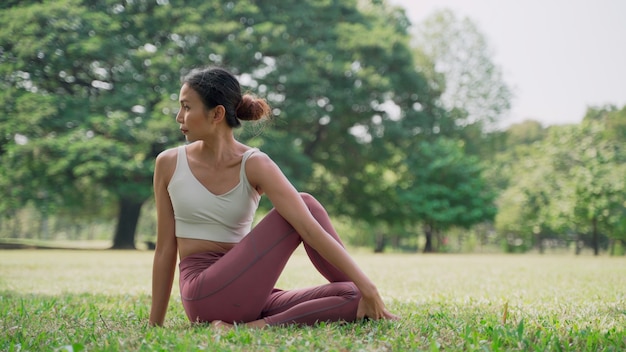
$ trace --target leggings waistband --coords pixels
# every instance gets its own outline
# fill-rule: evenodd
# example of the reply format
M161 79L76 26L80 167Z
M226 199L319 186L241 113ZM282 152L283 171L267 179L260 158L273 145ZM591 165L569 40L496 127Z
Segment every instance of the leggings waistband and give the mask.
M218 252L203 252L201 253L197 253L187 256L180 261L179 266L180 274L182 279L187 280L191 276L195 276L221 259L226 253Z

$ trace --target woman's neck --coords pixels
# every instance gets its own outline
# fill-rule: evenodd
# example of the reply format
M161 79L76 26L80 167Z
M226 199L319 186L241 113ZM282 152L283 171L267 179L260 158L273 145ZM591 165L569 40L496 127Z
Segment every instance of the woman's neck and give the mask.
M202 156L203 159L215 164L227 163L234 157L236 157L241 154L243 147L241 143L236 140L232 133L219 135L209 140L202 140L197 142L198 151Z

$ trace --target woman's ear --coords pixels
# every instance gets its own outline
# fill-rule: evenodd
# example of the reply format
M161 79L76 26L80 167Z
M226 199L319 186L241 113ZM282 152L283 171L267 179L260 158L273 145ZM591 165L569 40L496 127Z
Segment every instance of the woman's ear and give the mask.
M225 109L223 105L218 105L212 109L214 113L212 118L214 123L215 122L218 123L225 119Z

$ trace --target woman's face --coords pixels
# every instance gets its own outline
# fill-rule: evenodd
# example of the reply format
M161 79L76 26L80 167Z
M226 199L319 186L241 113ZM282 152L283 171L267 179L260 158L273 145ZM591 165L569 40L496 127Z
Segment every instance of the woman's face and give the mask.
M203 103L199 94L192 88L185 84L182 85L179 96L180 109L176 117L176 121L180 124L180 130L186 137L187 141L192 142L206 137L210 131L210 117L214 109L208 110Z

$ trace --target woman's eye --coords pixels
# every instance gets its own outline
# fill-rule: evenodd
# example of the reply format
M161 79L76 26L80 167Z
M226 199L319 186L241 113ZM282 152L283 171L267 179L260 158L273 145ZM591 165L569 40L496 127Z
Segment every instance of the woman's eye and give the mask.
M185 111L189 111L190 108L188 107L190 106L184 105L183 108Z

